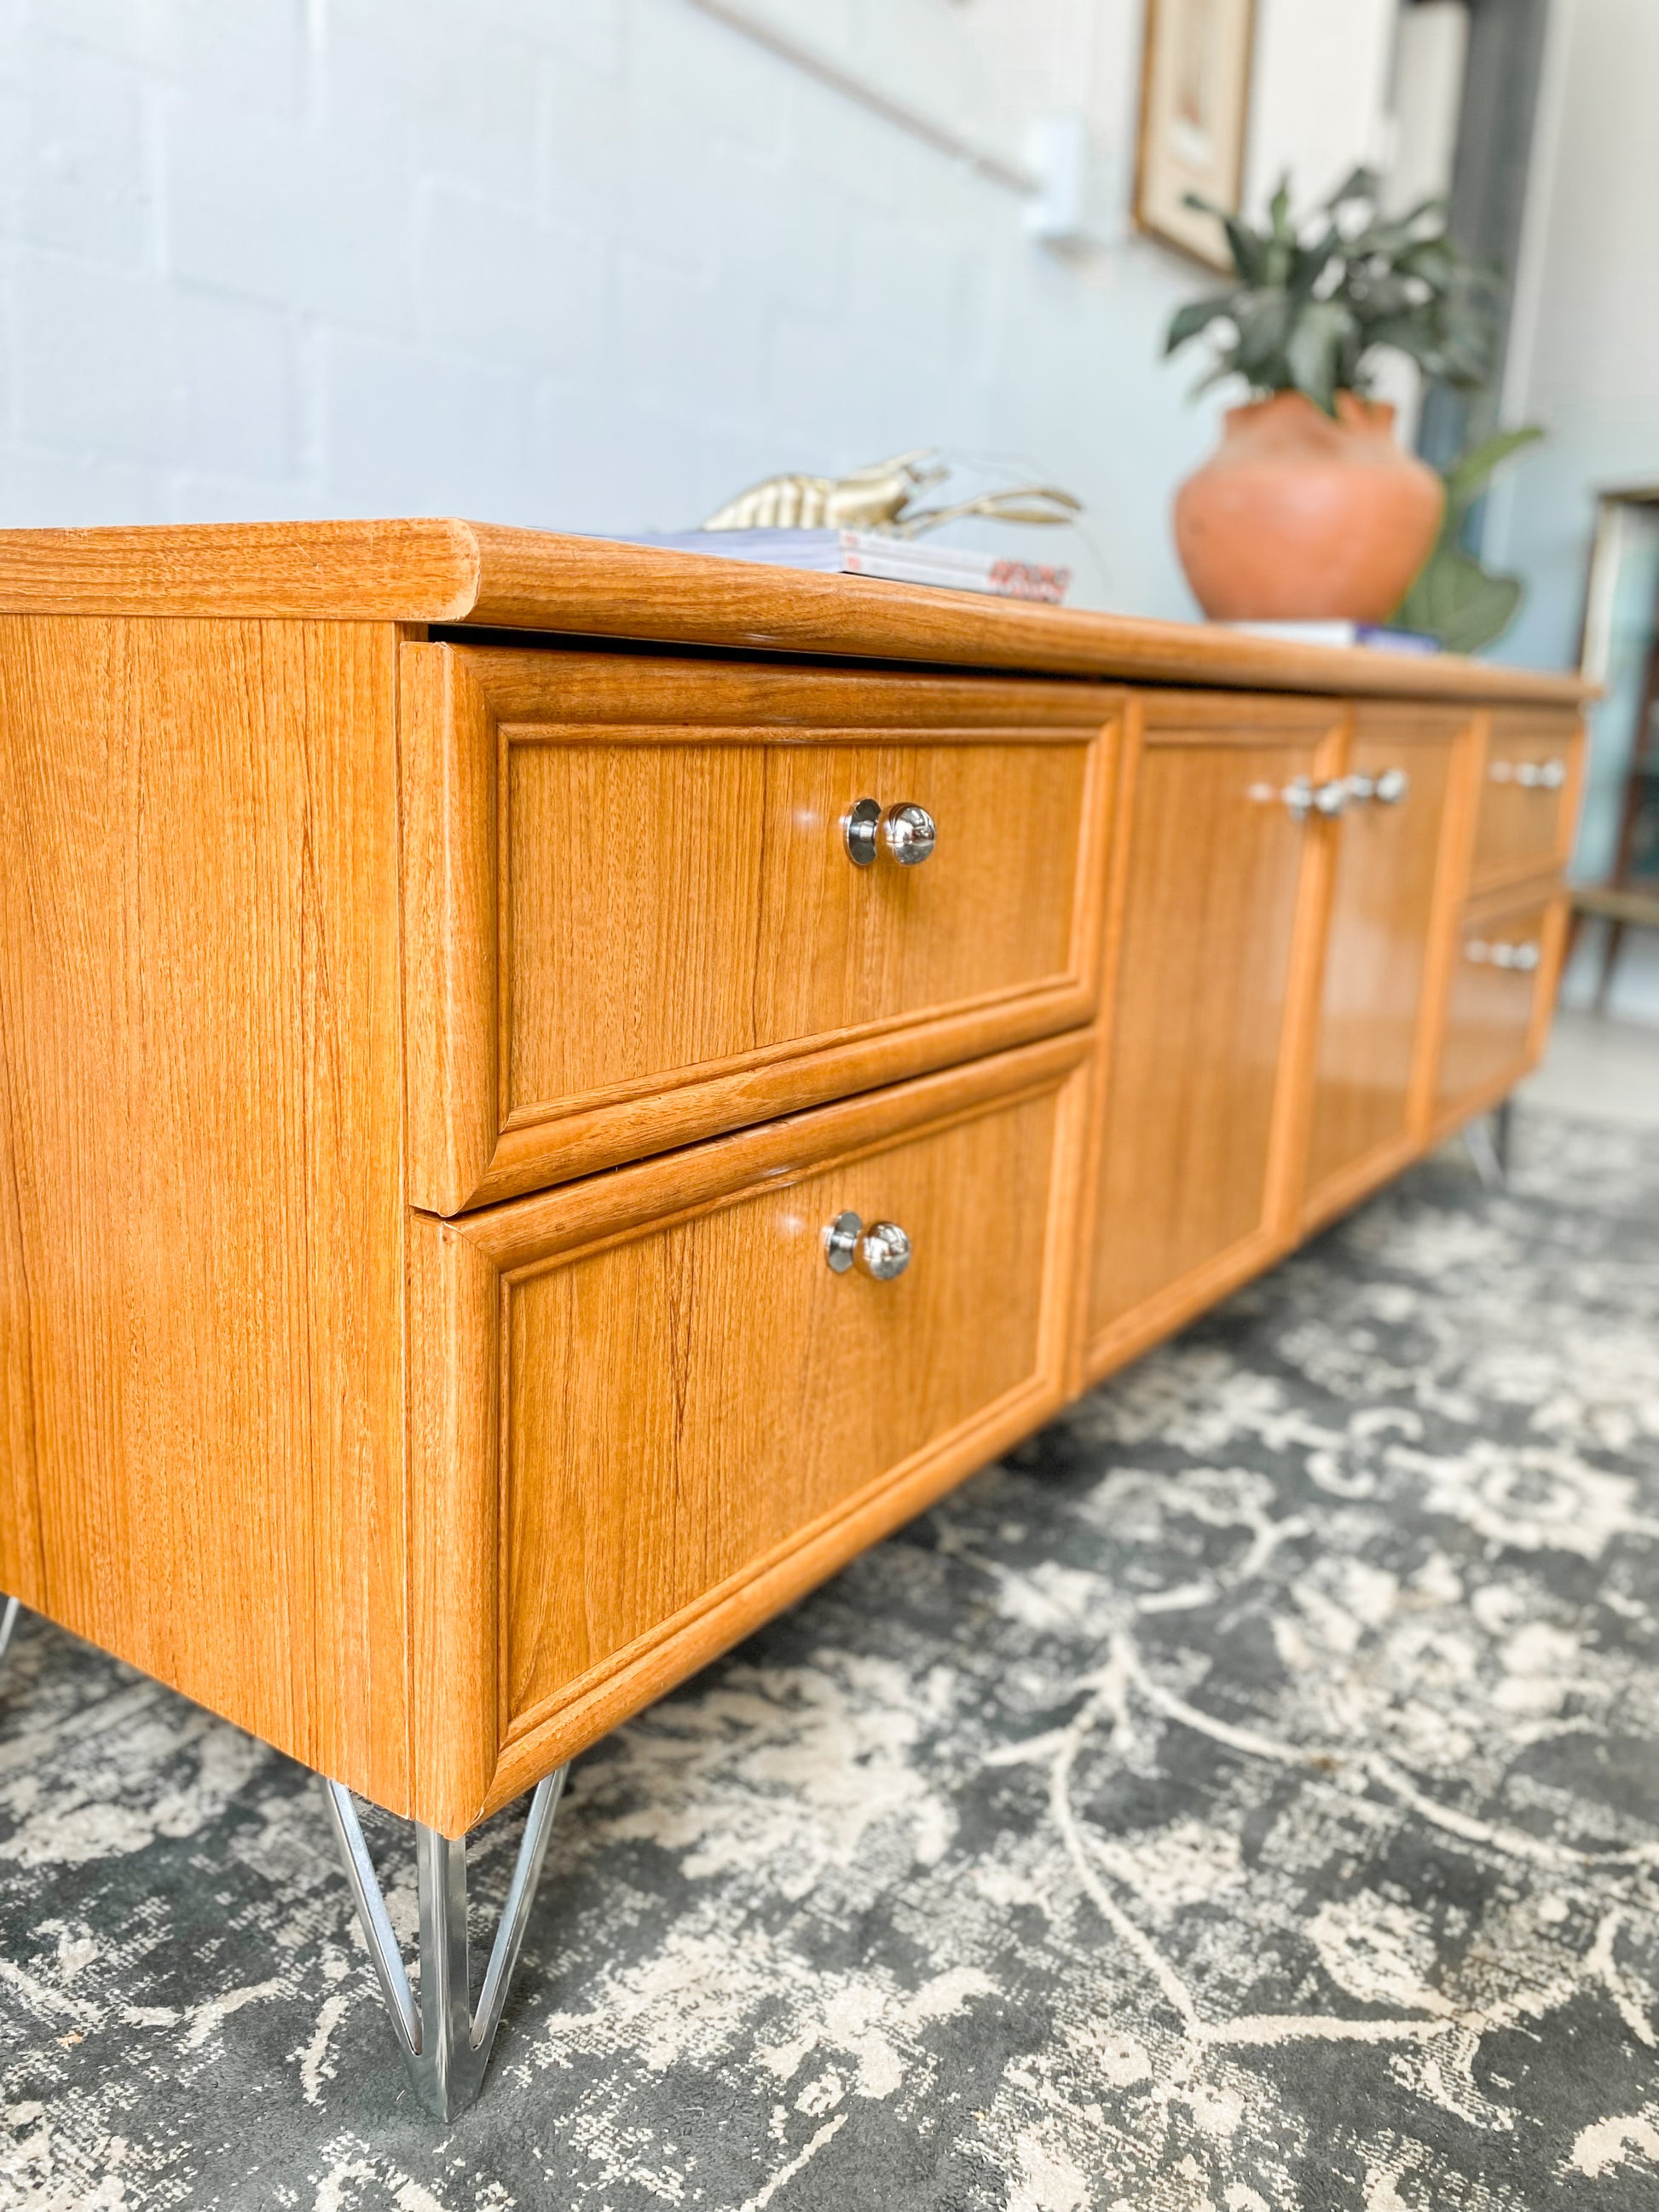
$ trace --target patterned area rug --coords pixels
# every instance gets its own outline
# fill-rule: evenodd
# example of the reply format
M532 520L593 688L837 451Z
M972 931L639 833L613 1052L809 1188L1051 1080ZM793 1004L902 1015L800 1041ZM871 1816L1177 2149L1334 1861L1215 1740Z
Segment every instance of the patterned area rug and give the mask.
M519 1984L482 2104L447 2129L412 2108L310 1779L279 1757L51 1630L25 1630L0 1690L0 2008L5 2105L0 2203L70 2212L166 2207L756 2212L1407 2212L1651 2211L1659 2177L1659 1145L1632 1133L1534 1116L1510 1191L1483 1194L1457 1155L1435 1161L1173 1346L1152 1356L580 1764L556 1838ZM405 1935L414 1904L406 1845L371 1824ZM478 1846L478 1887L500 1893L517 1832L505 1819Z

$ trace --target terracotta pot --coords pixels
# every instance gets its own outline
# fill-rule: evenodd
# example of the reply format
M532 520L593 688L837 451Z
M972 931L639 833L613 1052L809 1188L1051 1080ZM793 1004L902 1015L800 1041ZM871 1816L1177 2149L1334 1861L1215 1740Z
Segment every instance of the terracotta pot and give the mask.
M1394 437L1395 408L1343 392L1336 398L1340 420L1334 421L1299 392L1287 391L1228 411L1221 448L1178 489L1175 505L1175 539L1188 579L1206 616L1221 620L1339 618L1381 623L1391 613L1433 547L1442 518L1444 489L1434 471L1401 447Z

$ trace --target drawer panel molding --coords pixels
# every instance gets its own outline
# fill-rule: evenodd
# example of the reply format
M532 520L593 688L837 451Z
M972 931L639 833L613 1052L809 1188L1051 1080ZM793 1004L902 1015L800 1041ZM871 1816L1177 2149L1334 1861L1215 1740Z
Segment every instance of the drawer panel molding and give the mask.
M419 1206L447 1215L1086 1023L1096 1007L1105 828L1120 699L1094 686L738 669L416 643L403 648L411 1194Z
M1575 716L1495 712L1491 716L1479 794L1470 890L1477 894L1566 866L1577 812L1583 750L1582 729Z
M1089 1031L1079 1032L453 1220L416 1217L412 1254L424 1332L411 1353L417 1372L416 1550L467 1560L460 1605L434 1572L417 1648L451 1650L433 1669L428 1741L448 1746L449 1784L470 1820L678 1680L1060 1407L1070 1380ZM456 1714L491 1723L468 1753Z

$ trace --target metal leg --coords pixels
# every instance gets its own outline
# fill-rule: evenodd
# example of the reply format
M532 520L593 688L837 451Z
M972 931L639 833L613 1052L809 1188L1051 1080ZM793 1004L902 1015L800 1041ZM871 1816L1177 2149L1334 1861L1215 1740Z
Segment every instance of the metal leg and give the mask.
M1512 1164L1514 1103L1512 1096L1506 1096L1492 1110L1490 1119L1492 1146L1502 1182L1507 1184L1510 1176Z
M419 1996L412 1990L350 1793L343 1785L322 1778L323 1792L379 1979L416 2092L427 2109L439 2118L452 2119L477 2098L521 1946L568 1770L567 1765L543 1780L533 1793L512 1881L489 1957L476 2013L471 2010L465 1838L451 1840L423 1824L415 1822L419 1913Z
M21 1607L20 1601L16 1597L5 1597L0 1603L0 1661L3 1657L12 1638Z
M1480 1182L1488 1189L1498 1189L1507 1186L1511 1165L1513 1101L1507 1097L1488 1115L1465 1124L1463 1133L1466 1146Z

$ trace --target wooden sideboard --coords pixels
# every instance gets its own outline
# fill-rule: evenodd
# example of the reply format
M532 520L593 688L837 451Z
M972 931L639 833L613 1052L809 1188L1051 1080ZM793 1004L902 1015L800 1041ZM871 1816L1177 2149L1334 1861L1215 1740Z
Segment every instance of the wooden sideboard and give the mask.
M1578 684L1457 661L1297 649L1219 629L1140 623L449 522L0 533L0 1589L384 1806L452 1838L506 1802L1507 1092L1542 1048L1563 940L1561 881L1579 781Z

